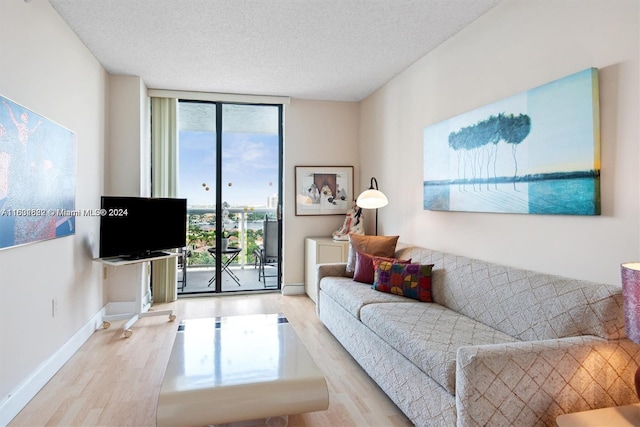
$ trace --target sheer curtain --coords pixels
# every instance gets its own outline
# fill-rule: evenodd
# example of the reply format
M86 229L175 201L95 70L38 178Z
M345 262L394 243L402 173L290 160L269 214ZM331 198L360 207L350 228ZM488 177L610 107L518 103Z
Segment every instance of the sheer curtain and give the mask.
M163 98L151 97L151 165L152 193L153 197L176 197L177 189L177 145L178 135L177 112L178 100L174 98ZM155 261L151 262L153 298L153 302L169 302L177 300L177 257ZM162 212L157 213L160 218L158 232L162 234Z

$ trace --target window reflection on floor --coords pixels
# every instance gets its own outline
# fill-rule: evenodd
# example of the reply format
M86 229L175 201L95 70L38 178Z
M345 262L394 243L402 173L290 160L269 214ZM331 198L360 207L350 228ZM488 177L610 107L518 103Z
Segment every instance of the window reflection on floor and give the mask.
M216 385L233 384L244 382L249 379L267 381L278 378L280 370L280 340L278 323L274 321L274 315L257 315L255 316L235 316L212 319L191 319L185 324L184 335L184 373L192 382L194 378L201 378L203 382L211 382Z

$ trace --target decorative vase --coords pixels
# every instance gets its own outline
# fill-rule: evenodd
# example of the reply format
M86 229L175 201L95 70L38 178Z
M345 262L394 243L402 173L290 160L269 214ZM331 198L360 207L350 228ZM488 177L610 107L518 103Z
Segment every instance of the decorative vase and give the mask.
M227 238L222 238L221 241L221 251L223 252L227 251L228 247L229 239Z

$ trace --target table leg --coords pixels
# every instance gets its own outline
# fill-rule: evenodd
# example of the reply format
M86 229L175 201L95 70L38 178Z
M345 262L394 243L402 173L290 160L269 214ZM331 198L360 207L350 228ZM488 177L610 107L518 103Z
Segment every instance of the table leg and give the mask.
M221 266L223 272L225 272L236 282L238 286L241 286L239 279L233 272L229 267L232 262L239 256L239 252L235 252L228 256L227 260L223 262ZM214 273L214 276L210 278L208 285L209 288L214 282L215 284L216 276ZM216 259L214 254L211 253L214 259L214 265Z
M232 279L236 282L238 286L241 286L239 279L233 272L230 268L229 266L237 257L239 253L240 252L236 252L229 257L226 263L224 263L223 267L223 271L226 271Z
M214 272L214 274L209 280L207 287L209 287L214 283L215 283L216 278L216 274ZM214 253L210 252L214 260L214 265L216 265L216 258Z

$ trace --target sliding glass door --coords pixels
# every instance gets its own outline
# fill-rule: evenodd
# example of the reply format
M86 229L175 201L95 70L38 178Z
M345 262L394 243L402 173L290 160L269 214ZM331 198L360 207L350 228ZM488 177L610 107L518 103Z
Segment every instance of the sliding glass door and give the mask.
M282 107L277 105L256 105L182 101L178 105L179 134L178 143L178 197L186 197L188 201L189 224L188 235L188 254L186 268L178 274L186 277L179 288L179 294L232 292L281 288L281 230L280 211L282 184Z

